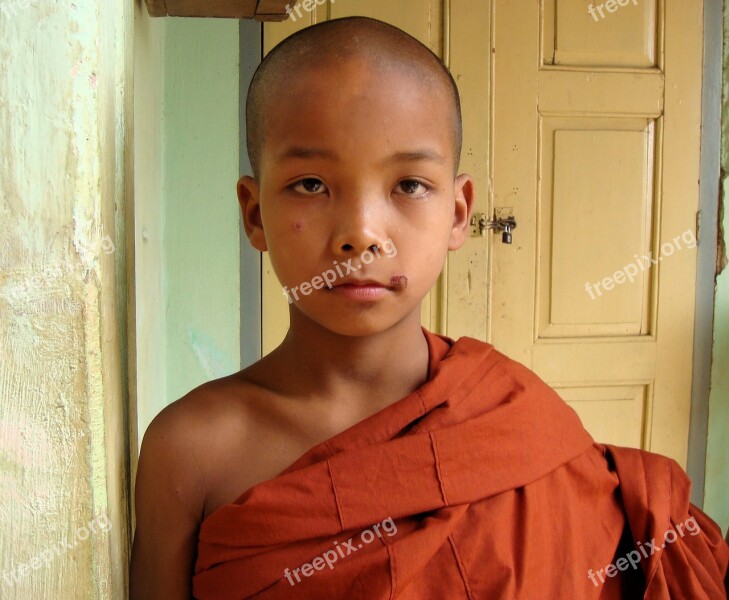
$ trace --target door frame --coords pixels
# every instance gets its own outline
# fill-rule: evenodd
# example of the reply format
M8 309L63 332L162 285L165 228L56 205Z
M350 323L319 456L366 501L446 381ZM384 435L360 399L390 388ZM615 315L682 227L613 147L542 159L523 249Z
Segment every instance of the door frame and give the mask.
M702 114L699 216L697 225L698 229L696 299L696 308L694 316L694 335L691 406L687 471L692 483L691 501L698 506L703 506L706 477L706 466L709 420L709 403L712 363L713 339L713 319L715 303L715 277L717 249L721 138L722 54L723 25L722 0L704 0L704 53L702 85Z

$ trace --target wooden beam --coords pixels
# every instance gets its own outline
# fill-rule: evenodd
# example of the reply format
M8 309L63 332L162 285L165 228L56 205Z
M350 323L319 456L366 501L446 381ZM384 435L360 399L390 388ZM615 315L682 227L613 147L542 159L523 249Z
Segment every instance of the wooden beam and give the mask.
M188 17L211 17L224 18L255 19L259 21L284 21L288 16L286 9L287 5L295 5L297 0L145 0L149 15L153 17L173 16Z
M156 17L167 16L167 9L165 0L146 0L146 3L149 15L152 17Z
M296 4L298 0L259 0L256 12L256 19L260 21L282 21L289 17L286 11L286 6Z
M166 0L168 12L168 16L199 17L251 18L255 16L256 0Z

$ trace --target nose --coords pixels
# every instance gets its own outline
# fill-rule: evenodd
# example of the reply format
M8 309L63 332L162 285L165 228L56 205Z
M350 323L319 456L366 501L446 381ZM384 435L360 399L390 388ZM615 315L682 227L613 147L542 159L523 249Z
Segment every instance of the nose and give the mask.
M331 249L335 256L355 256L375 247L381 247L386 238L384 230L384 222L386 218L386 209L375 199L361 196L357 199L340 205L335 216L336 222L331 242Z

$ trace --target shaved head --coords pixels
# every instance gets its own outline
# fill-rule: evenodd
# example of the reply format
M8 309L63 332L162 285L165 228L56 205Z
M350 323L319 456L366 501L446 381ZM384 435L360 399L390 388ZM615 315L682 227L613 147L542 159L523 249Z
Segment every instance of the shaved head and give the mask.
M421 83L426 94L440 93L445 100L443 111L449 114L452 131L454 159L454 173L457 169L461 153L462 133L460 99L455 81L441 59L414 37L387 23L366 17L348 17L320 23L302 30L283 40L261 62L251 82L248 92L246 110L247 147L254 178L259 179L268 121L273 117L269 109L274 99L285 93L295 79L312 75L319 70L355 59L363 60L384 77L390 74L411 77Z

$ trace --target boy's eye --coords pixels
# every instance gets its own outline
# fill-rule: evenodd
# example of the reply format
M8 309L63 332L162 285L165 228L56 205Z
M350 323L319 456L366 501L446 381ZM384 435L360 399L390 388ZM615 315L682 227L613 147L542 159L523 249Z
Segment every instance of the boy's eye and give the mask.
M410 196L418 196L423 195L427 192L429 188L422 183L416 180L403 180L397 184L397 188L403 193Z
M312 178L305 178L296 183L292 187L292 189L297 192L308 195L320 194L326 191L326 187L320 179Z

